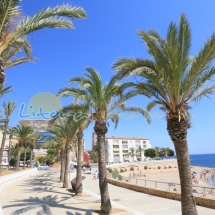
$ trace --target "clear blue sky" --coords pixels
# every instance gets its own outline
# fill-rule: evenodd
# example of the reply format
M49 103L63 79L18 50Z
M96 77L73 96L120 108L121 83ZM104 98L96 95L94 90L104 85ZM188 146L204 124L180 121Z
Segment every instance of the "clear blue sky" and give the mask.
M155 29L160 35L165 36L168 25L171 21L178 22L181 13L185 13L191 23L192 33L192 49L191 54L194 55L200 50L204 43L210 36L215 28L215 17L214 13L215 3L213 0L208 1L184 0L167 0L163 1L153 0L125 0L121 1L111 0L106 1L94 0L76 0L68 2L76 6L80 6L84 8L88 15L87 19L74 21L76 29L44 29L28 36L33 48L33 55L40 59L33 63L27 63L7 70L7 81L6 85L12 85L13 91L1 99L7 101L9 100L17 102L17 108L12 117L10 125L16 125L20 119L18 117L19 107L22 102L27 103L32 96L40 92L50 92L55 94L62 87L68 86L67 82L70 77L83 75L86 66L91 66L101 73L104 82L108 81L114 73L111 69L112 63L119 57L149 57L146 53L146 46L136 34L136 30L144 30ZM193 126L188 132L188 140L190 154L215 153L215 143L214 138L215 128L214 124L215 118L214 114L215 98L213 95L211 99L203 98L199 104L192 104L193 109L190 113L194 116L191 121ZM166 129L167 126L165 119L158 116L163 114L159 109L155 109L151 112L154 116L151 124L149 126L144 118L137 115L133 118L126 116L128 119L122 118L116 131L111 123L107 135L112 136L143 137L150 139L153 147L157 146L174 148ZM62 0L48 0L44 1L32 0L23 0L22 6L25 15L31 15L44 7L51 6L67 2ZM91 137L93 129L93 124L85 132L86 149L91 149ZM143 97L140 97L127 103L141 106L145 108L148 100ZM70 98L61 100L64 105L68 104L73 100Z

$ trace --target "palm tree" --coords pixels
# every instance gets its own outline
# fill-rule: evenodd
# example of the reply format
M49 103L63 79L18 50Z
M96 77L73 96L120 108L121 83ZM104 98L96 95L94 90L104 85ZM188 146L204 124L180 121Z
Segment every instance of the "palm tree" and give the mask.
M70 146L73 139L76 133L78 128L76 123L72 122L67 118L61 119L61 118L57 120L58 121L51 126L59 130L60 134L65 138L65 149L66 153L65 170L63 185L63 188L68 188L68 175L70 160Z
M19 149L17 157L16 170L20 169L19 168L19 164L21 152L21 148L24 146L26 146L29 142L31 137L34 132L33 128L31 126L23 124L21 124L15 127L15 136L17 137L18 141L18 147ZM23 169L25 166L25 162L26 154L24 160ZM25 151L26 153L26 150Z
M1 146L0 153L0 161L2 161L4 148L5 146L7 132L8 128L8 124L10 120L10 117L16 107L15 102L13 102L9 101L8 103L4 102L3 103L3 104L5 115L4 123L3 134ZM2 168L2 162L0 162L0 171Z
M134 157L136 156L135 148L132 147L129 149L128 156L132 157L132 161L134 161Z
M52 127L52 128L48 130L48 131L52 133L52 136L49 136L47 139L47 141L49 142L45 143L46 147L51 145L51 147L56 148L56 150L60 150L61 167L60 172L60 178L59 183L62 182L63 184L64 180L65 171L66 159L66 153L65 149L66 143L66 139L64 135L63 136L59 128ZM52 124L53 124L55 120L53 121L49 122Z
M78 147L77 165L76 180L76 184L75 191L77 196L81 196L83 191L82 180L82 171L81 164L82 166L83 148L83 136L84 136L83 132L86 127L90 124L91 120L92 119L88 117L84 117L82 118L76 122L78 127L77 135ZM89 109L90 109L88 104L82 104L80 105L76 104L72 104L70 105L65 107L61 110L59 112L59 116L62 114L60 113L67 114L68 119L71 119L74 123L75 119L75 116L72 114L70 113L81 113L87 116L89 116L90 112Z
M8 170L10 166L11 152L11 148L12 140L15 136L15 128L13 127L9 127L8 130L8 132L7 132L9 136L9 144L8 159Z
M11 92L11 86L4 88L3 84L0 84L0 97L1 97L5 94L9 92ZM1 70L0 73L1 75Z
M5 79L5 66L10 60L9 65L16 65L23 62L29 61L30 57L30 47L27 41L26 36L30 33L45 28L74 28L73 22L69 19L80 18L86 18L86 13L82 8L78 7L73 7L68 4L59 5L53 8L49 7L40 11L36 14L30 17L27 17L22 13L20 4L22 0L1 0L0 5L0 84L4 83ZM15 59L11 64L11 58L15 56L20 52L22 52L23 49L26 54L26 57Z
M139 83L127 83L127 86L133 86L140 94L150 96L153 100L148 104L147 109L149 111L158 104L166 113L167 125L167 130L174 144L177 156L181 186L182 215L189 214L196 215L197 213L195 200L192 191L192 181L190 171L190 160L187 141L187 131L191 126L190 124L189 103L199 101L203 96L207 96L213 92L215 85L209 85L205 83L215 75L215 68L211 64L214 59L215 53L215 34L213 34L196 56L191 58L190 54L191 44L191 32L190 25L185 15L181 15L179 27L174 23L170 23L165 40L161 38L157 32L153 30L147 31L137 31L138 34L146 44L148 48L148 52L154 59L128 58L121 58L116 61L113 67L118 71L118 77L122 79L123 77L134 75L140 78Z
M101 196L101 211L105 213L109 213L111 209L111 204L108 191L108 186L106 176L105 148L105 135L108 131L107 126L107 120L110 119L115 123L116 128L119 120L119 114L123 111L138 111L143 115L148 117L146 111L136 107L132 107L126 108L125 103L126 100L133 96L133 92L122 94L121 86L117 82L117 80L114 76L107 85L103 85L101 76L98 72L91 68L87 66L87 73L85 73L86 78L80 77L76 77L69 80L69 83L75 83L79 85L79 88L73 88L75 87L61 89L58 94L64 97L72 96L75 97L75 102L91 106L90 110L92 113L92 120L95 120L94 130L97 136L98 144L99 166L99 184Z
M137 155L141 156L140 157L141 162L142 160L142 154L144 151L144 147L143 149L140 145L136 150Z
M36 145L37 141L40 137L40 134L36 131L32 131L34 132L30 135L29 136L29 140L28 145L30 149L30 168L33 168L32 163L33 151Z

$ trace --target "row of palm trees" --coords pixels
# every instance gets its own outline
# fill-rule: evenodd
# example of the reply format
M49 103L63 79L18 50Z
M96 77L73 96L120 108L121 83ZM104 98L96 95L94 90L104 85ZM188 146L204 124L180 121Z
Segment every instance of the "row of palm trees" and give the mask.
M140 145L138 148L134 148L134 147L129 148L128 155L128 156L132 158L133 162L134 161L134 157L136 156L140 157L141 161L142 159L142 155L144 152L144 147L143 149Z
M107 126L107 120L110 119L117 125L119 120L119 113L126 111L135 111L141 113L150 123L150 117L149 113L154 107L158 106L166 113L167 126L167 130L174 145L177 157L181 186L181 192L182 214L197 214L196 204L192 191L192 183L190 171L190 161L187 140L187 131L191 127L189 110L191 109L190 103L198 101L203 97L213 93L215 88L213 83L206 83L215 75L215 69L212 65L215 55L215 34L213 34L196 56L191 58L190 52L191 46L191 31L189 22L184 15L181 15L179 26L174 23L170 23L165 40L161 38L157 32L153 30L147 31L138 31L137 33L146 44L148 48L148 53L151 55L151 59L133 58L120 58L112 65L116 72L109 82L103 85L101 76L93 69L88 66L84 77L76 77L69 80L69 84L75 84L79 87L70 87L61 89L57 96L66 97L72 96L75 100L70 103L88 106L91 119L95 121L94 131L97 135L98 140L99 170L100 175L99 182L101 197L101 211L108 213L111 208L106 177L105 154L105 135L108 131ZM137 95L151 99L145 110L139 107L127 107L125 103L127 100ZM136 77L119 85L118 81L129 77Z
M165 39L161 37L155 30L145 31L138 31L137 33L146 44L150 58L146 59L138 58L120 58L114 63L113 68L116 72L116 76L112 77L109 83L103 85L100 75L94 70L88 67L84 77L72 78L69 83L77 83L79 87L64 88L57 94L60 96L73 96L75 99L75 104L88 107L91 119L95 121L94 131L96 132L98 139L99 169L100 175L99 183L101 194L101 211L109 213L111 206L108 191L105 162L104 150L105 135L107 131L107 120L110 119L117 125L119 120L119 113L126 111L138 111L150 122L149 111L157 105L165 112L167 121L167 130L173 142L177 156L181 186L182 215L197 214L196 206L192 191L192 187L190 169L190 161L187 142L187 130L191 127L189 110L191 109L190 103L198 101L204 96L208 96L214 92L215 85L206 83L215 75L215 69L212 65L215 55L215 33L211 36L197 55L191 58L190 50L191 48L191 31L189 22L183 14L178 27L175 23L170 23ZM73 28L74 26L71 21L64 18L83 18L87 16L82 8L73 7L66 5L46 9L31 17L24 17L19 6L20 0L2 0L0 4L0 84L4 82L5 78L5 69L10 67L27 61L32 60L30 43L29 45L26 36L30 33L40 29L48 27ZM147 106L147 111L137 107L126 107L125 102L135 95L146 97L152 100ZM128 77L136 77L119 86L118 81L123 80ZM20 59L12 58L21 52L26 54ZM79 135L82 136L83 130L81 126ZM69 147L65 147L67 152Z

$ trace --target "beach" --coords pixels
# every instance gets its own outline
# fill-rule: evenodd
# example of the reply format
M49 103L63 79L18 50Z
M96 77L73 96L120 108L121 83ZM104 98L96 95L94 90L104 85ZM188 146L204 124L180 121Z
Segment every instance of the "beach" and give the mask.
M170 183L173 182L176 184L180 184L180 182L178 168L176 159L169 159L171 160L151 161L152 162L121 164L123 165L117 166L117 169L122 171L121 169L127 169L127 171L119 173L123 176L128 177L133 177L141 179L153 181ZM215 168L202 167L198 166L191 166L191 174L194 173L192 177L193 177L193 187L197 186L215 188L214 179L214 177L212 181L212 172L214 171L215 174ZM205 173L205 178L203 174L202 173L202 177L200 177L202 172L206 171L209 173ZM131 169L132 168L135 170L131 171Z

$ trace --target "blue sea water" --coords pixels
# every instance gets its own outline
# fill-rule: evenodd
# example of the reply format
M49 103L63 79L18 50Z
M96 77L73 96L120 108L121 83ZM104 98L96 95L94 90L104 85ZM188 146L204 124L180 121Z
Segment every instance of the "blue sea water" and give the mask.
M206 167L215 168L215 154L200 154L196 155L190 155L190 158L191 166L199 166Z

